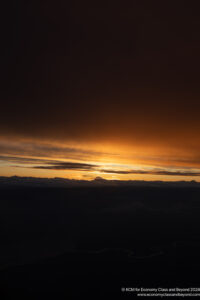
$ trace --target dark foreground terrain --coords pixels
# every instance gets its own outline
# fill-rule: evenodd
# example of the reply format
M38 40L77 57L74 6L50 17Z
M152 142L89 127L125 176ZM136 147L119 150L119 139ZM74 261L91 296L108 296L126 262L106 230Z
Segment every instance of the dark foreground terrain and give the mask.
M161 185L125 185L107 186L103 185L67 187L57 187L11 186L5 185L0 188L0 238L1 243L0 252L0 299L34 299L79 299L83 296L94 298L109 299L123 296L133 298L135 294L121 291L121 287L200 287L199 273L200 265L200 191L199 184Z

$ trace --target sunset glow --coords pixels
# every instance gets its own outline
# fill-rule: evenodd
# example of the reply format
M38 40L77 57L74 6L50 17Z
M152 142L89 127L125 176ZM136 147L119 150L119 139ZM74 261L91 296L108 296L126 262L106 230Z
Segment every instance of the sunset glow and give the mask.
M168 3L163 10L162 4L151 5L133 1L128 9L124 6L115 3L115 13L112 5L86 8L84 3L55 5L48 1L41 4L32 2L19 6L19 11L13 12L14 19L8 24L5 45L6 49L3 54L0 120L0 176L13 176L60 177L90 180L99 176L107 179L134 180L200 180L200 141L199 136L200 128L199 51L198 34L197 30L199 21L198 10L173 10Z
M12 176L55 177L59 177L82 180L92 180L98 177L110 180L146 180L150 181L157 180L173 181L186 180L194 180L199 181L200 177L200 168L198 161L194 161L194 156L187 152L181 152L176 149L164 149L161 147L142 147L136 146L104 143L106 144L89 143L87 146L83 143L68 143L63 144L56 142L46 142L39 140L26 141L21 139L20 141L4 139L0 144L1 156L0 155L1 169L1 176Z

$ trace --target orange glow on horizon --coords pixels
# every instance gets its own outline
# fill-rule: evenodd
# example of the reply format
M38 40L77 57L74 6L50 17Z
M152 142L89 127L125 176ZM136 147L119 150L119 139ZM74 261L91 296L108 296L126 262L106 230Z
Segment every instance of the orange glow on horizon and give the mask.
M161 180L168 181L191 180L200 181L200 176L195 175L195 173L200 173L200 164L194 153L184 150L160 147L152 146L147 147L127 144L95 143L64 143L29 140L5 140L4 143L5 152L1 154L0 176L14 176L49 177L60 177L72 179L78 179L91 180L100 177L110 180Z

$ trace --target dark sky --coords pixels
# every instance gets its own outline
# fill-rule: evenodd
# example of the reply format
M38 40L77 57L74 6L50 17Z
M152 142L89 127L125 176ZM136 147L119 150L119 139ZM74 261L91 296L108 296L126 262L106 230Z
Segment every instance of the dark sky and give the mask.
M200 57L200 4L196 1L136 1L124 2L108 1L104 3L100 1L19 1L8 1L2 10L3 19L1 42L2 59L1 72L3 86L1 90L0 134L6 136L68 140L89 141L119 140L131 144L170 145L174 147L188 148L192 151L198 152L200 148L199 136L200 124L200 87L199 83Z

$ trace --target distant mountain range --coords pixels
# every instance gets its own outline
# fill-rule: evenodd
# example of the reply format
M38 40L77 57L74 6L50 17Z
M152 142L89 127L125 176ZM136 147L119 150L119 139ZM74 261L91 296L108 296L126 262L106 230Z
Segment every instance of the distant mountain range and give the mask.
M96 186L127 186L144 187L142 186L151 187L200 187L200 182L192 181L153 181L145 181L131 180L127 181L115 180L107 180L100 177L96 177L95 179L90 181L86 180L79 180L60 178L45 178L27 177L23 177L13 176L11 177L0 177L0 188L5 187L21 187L19 186L28 187L60 187L64 188L71 187L82 187L87 186L85 187Z

